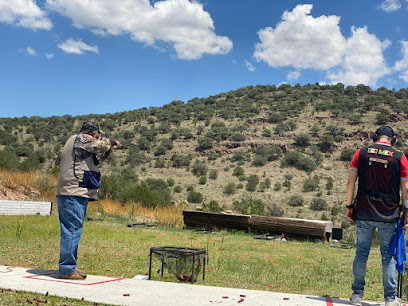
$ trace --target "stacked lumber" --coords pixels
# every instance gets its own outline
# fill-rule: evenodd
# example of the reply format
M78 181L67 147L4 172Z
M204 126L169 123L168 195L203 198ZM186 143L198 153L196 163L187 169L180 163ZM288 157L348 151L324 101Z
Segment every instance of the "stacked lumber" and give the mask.
M37 215L35 214L44 215L50 215L52 208L52 202L28 201L16 201L0 200L0 215Z
M194 211L183 211L184 221L185 225L189 227L212 229L230 229L243 230L254 233L266 233L297 237L314 238L329 240L332 232L332 222L330 221L313 220L289 218L271 217L247 215L226 214L222 214Z
M212 213L196 211L183 211L184 221L185 225L189 227L201 228L210 229L227 229L248 230L249 227L248 222L251 216L247 215L231 214L224 214Z

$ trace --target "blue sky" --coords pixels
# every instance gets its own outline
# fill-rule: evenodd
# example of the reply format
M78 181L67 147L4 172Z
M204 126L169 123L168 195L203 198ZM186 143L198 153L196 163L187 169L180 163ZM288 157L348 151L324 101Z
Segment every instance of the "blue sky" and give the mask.
M265 84L299 83L303 85L308 83L335 84L339 82L348 85L366 84L375 89L382 86L396 89L408 87L408 0L308 1L278 0L164 0L160 1L138 0L36 0L0 0L0 117L79 115L93 113L104 114L166 104L174 100L187 101L195 97L206 97L250 85Z

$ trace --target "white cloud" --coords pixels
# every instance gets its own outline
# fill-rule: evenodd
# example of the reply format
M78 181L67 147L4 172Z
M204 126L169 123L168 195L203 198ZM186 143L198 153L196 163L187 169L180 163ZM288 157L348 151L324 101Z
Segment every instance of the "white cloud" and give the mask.
M50 53L45 53L46 58L49 59L53 58L54 56L54 54L52 53L48 54Z
M254 56L258 61L264 60L271 67L293 66L297 68L304 68L327 69L338 64L340 62L346 42L340 31L339 23L340 18L336 16L322 16L315 18L309 15L313 5L297 5L292 12L285 11L282 16L282 20L275 28L267 27L258 31L261 42L256 45Z
M33 0L0 0L0 22L11 24L15 24L16 26L21 27L28 28L34 30L40 29L44 29L48 30L52 28L52 24L50 20L46 17L46 13L39 8Z
M389 12L398 11L401 7L402 6L400 0L384 0L378 8L387 12Z
M342 63L342 68L336 72L329 72L328 77L334 85L339 82L349 85L353 85L364 84L375 87L378 79L392 72L390 68L386 66L385 60L382 52L390 45L390 41L381 42L375 35L368 33L367 27L359 28L352 27L352 36L347 41L347 46L344 55L344 60Z
M401 41L402 46L401 48L402 54L402 58L401 60L396 62L394 66L394 70L401 73L400 74L399 77L408 83L408 41Z
M245 60L244 63L248 70L252 72L256 70L252 63L247 60Z
M27 47L26 50L28 53L28 54L33 56L36 55L36 51L32 48L31 47Z
M97 46L90 46L80 40L75 41L74 39L70 38L68 40L63 43L58 45L58 47L64 51L66 53L82 54L85 52L83 51L88 51L93 52L99 54L99 50Z
M129 34L133 40L149 45L154 45L157 41L172 44L179 59L198 59L204 54L226 54L232 49L232 42L228 37L216 35L213 21L209 13L203 10L203 5L196 1L182 0L167 0L156 2L151 5L149 0L133 0L121 1L119 6L118 1L106 0L93 1L73 0L46 0L47 8L72 19L74 26L81 28L88 28L94 33L101 35L114 35Z
M301 75L299 71L290 71L292 72L288 72L287 77L288 80L291 81L297 80L300 76Z
M297 5L292 12L285 11L282 17L282 21L274 28L268 27L257 31L261 42L255 45L254 57L259 61L265 61L270 67L278 67L291 66L301 70L309 68L328 72L327 76L334 84L339 82L349 85L366 84L374 87L377 80L391 72L384 62L383 51L390 45L389 41L381 42L376 36L369 33L366 27L360 28L352 28L352 36L347 39L342 35L339 25L340 17L336 16L324 16L314 17L310 15L313 5Z

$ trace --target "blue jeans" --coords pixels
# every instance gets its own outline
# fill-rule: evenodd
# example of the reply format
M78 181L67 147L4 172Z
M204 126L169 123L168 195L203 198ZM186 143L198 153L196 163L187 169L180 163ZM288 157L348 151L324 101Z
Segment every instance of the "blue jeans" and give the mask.
M78 244L82 234L83 228L83 224L86 214L88 199L86 198L75 196L57 196L58 209L59 215L61 237L60 246L59 271L59 275L71 275L75 273L77 269L77 262Z
M377 227L380 241L380 250L382 258L383 280L384 294L384 298L386 302L394 301L397 293L396 288L396 263L389 251L389 245L391 244L397 223L389 223L373 221L358 220L356 221L357 235L357 248L353 266L354 283L352 285L352 289L355 294L363 295L365 283L366 265L370 250L375 230Z

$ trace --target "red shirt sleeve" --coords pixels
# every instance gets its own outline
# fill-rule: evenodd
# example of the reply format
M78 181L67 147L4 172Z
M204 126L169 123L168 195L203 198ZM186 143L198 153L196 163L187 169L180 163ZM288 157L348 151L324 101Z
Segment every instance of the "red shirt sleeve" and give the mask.
M350 164L349 168L352 169L358 169L359 159L360 149L358 149L355 153L350 163ZM407 161L407 165L408 165L408 161L406 160ZM401 168L402 170L402 167Z
M400 174L401 178L408 178L408 162L407 158L403 153L401 160Z

